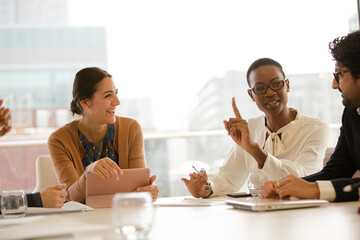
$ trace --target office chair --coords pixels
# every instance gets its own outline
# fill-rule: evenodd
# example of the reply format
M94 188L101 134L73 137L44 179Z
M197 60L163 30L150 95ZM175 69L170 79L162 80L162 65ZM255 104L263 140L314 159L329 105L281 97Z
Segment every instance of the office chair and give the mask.
M49 186L60 184L57 178L55 168L51 159L49 155L42 155L37 158L36 163L36 184L35 188L32 193L37 192L38 192Z

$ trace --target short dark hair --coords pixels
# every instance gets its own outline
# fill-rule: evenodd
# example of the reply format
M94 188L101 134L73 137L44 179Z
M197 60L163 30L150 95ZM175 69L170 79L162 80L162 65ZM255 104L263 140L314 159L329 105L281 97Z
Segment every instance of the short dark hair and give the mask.
M346 36L339 37L334 39L333 41L329 43L329 50L334 60L342 64L347 67L349 71L355 79L360 79L360 31L357 31L350 33Z
M246 75L248 84L250 87L249 77L250 73L254 70L262 66L267 65L271 65L275 66L279 68L284 78L285 78L285 74L282 67L280 63L270 58L262 58L258 59L251 64L247 71L247 73Z
M73 85L73 89L72 94L73 98L71 102L70 110L74 116L74 114L82 115L83 109L80 103L81 100L88 99L92 98L97 89L97 84L101 81L106 77L113 77L104 70L97 67L88 67L90 68L85 68L76 73Z

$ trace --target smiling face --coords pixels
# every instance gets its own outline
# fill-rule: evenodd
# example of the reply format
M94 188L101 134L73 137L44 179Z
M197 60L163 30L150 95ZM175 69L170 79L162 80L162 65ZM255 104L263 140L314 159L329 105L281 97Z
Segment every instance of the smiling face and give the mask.
M248 93L255 102L260 110L266 114L264 115L276 115L281 113L284 109L287 109L287 105L288 99L287 93L290 89L288 80L285 80L284 86L280 89L275 91L268 87L265 93L258 95L254 93L250 88L248 91ZM249 78L249 82L251 89L260 84L264 84L267 86L276 81L283 80L285 79L281 71L277 66L271 65L264 65L255 69L250 73Z
M117 96L118 90L115 85L111 77L106 77L96 85L96 91L90 99L81 100L81 104L85 110L83 117L89 119L94 122L98 124L112 124L116 122L115 116L115 112L116 108L120 103L120 102Z
M360 107L360 79L355 79L348 69L339 62L336 62L335 67L335 72L339 73L341 74L338 74L339 79L339 83L338 84L334 77L332 87L339 90L343 99L343 105L349 107Z

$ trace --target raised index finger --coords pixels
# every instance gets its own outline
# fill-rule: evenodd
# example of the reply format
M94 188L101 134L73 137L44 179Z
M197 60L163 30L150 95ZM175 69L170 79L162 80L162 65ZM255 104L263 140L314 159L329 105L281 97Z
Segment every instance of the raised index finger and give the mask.
M238 109L236 105L235 98L234 96L232 99L232 104L233 110L235 114L235 117L239 119L243 119L242 118Z

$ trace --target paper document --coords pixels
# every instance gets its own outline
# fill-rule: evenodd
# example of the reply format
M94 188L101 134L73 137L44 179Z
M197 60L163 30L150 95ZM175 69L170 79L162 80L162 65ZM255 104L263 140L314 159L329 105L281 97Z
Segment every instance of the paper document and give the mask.
M81 212L90 210L94 210L94 209L84 204L79 203L77 202L72 201L65 203L63 207L61 208L44 208L32 207L28 207L27 211L26 216L42 215L55 214L67 213L76 212Z
M32 222L37 220L42 219L45 217L43 216L34 216L30 217L26 217L18 218L6 219L4 218L0 219L0 228L4 226L8 226L13 225L27 223Z
M62 208L62 209L73 210L94 210L94 208L91 208L91 207L81 203L73 201L68 201L70 202L66 202Z
M57 214L73 212L81 212L84 210L72 210L57 208L48 208L28 207L27 211L26 216L45 215L52 214Z
M155 206L164 207L196 207L222 205L226 204L225 203L225 199L223 198L209 198L205 199L201 198L185 197L171 197L169 198L159 198L154 204Z

